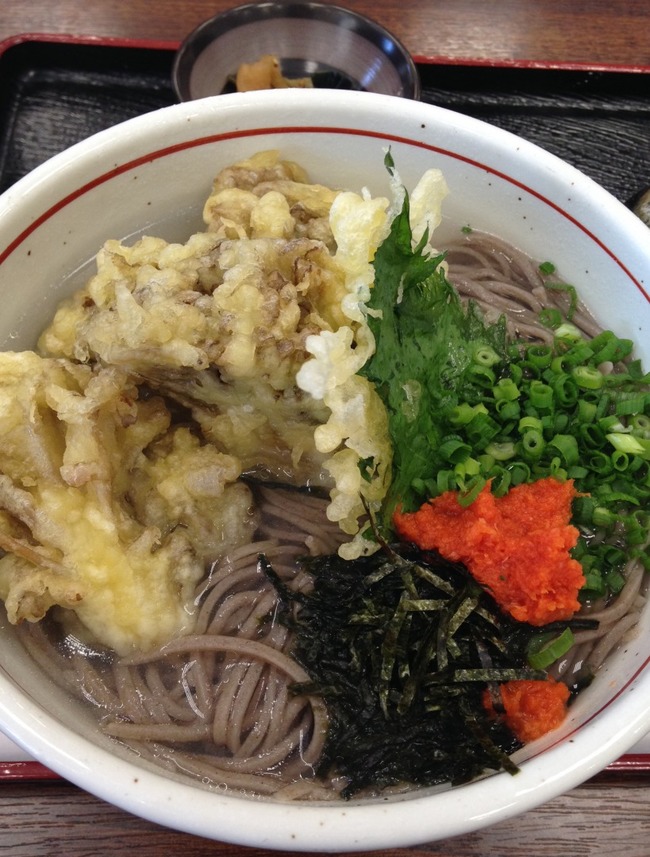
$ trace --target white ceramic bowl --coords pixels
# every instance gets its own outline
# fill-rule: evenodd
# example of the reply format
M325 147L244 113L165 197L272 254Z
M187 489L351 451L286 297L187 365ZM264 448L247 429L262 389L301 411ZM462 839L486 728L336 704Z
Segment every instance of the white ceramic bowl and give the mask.
M419 99L420 84L417 68L409 53L396 37L375 21L352 10L332 4L302 0L294 3L283 0L264 0L233 7L202 23L184 39L176 55L172 72L172 80L179 99L183 101L220 94L231 86L240 64L256 62L267 53L277 57L284 75L290 78L313 77L315 87L361 90Z
M6 192L0 200L0 286L4 308L0 318L0 346L13 349L31 347L56 305L88 273L85 264L107 237L124 237L146 230L179 240L199 223L200 210L214 174L222 167L264 148L274 148L308 167L314 181L389 194L382 150L389 146L405 184L411 187L427 166L442 167L451 190L445 209L447 222L495 232L539 259L553 258L602 322L637 341L639 357L650 364L650 244L646 227L600 187L554 157L509 134L450 112L404 99L371 94L288 90L223 96L176 106L135 119L91 138L49 161ZM562 729L527 748L518 776L501 773L459 788L419 792L400 799L321 805L292 805L235 798L179 781L139 763L98 734L91 717L69 701L22 652L5 620L0 629L0 728L37 759L81 787L129 811L168 826L218 840L287 851L366 850L412 845L470 831L525 811L579 784L622 754L650 729L650 612L646 611L637 638L611 658L597 680L579 697Z

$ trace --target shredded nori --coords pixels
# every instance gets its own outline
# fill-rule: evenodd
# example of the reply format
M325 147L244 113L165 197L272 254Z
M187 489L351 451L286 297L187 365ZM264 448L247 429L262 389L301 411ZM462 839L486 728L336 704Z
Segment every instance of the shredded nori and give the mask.
M313 578L313 591L296 594L282 583L263 556L259 562L278 592L285 619L296 633L293 655L309 674L312 681L292 688L296 693L317 693L325 698L331 723L318 774L344 776L348 782L342 796L348 798L366 789L378 790L401 784L424 786L465 783L488 770L518 771L509 757L520 745L507 728L485 711L481 698L487 686L498 704L497 683L514 679L545 679L547 673L529 668L526 659L527 644L540 630L504 616L488 593L476 584L462 564L449 562L433 552L423 552L403 544L387 546L373 555L350 562L335 555L308 558L303 561Z

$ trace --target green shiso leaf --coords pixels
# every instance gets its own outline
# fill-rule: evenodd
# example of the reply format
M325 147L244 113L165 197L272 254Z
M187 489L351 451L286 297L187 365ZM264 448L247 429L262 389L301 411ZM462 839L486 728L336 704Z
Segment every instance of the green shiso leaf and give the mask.
M385 503L381 524L385 528L398 501L405 510L412 510L428 496L426 479L433 478L442 465L439 452L443 438L442 416L457 406L474 398L480 402L482 376L473 372L476 354L491 353L495 363L505 358L506 344L505 320L486 326L474 303L464 306L447 278L443 265L444 255L428 255L426 232L417 246L413 247L409 215L409 197L405 192L402 211L394 218L389 235L379 247L374 260L375 281L370 300L368 322L376 341L376 351L361 371L375 386L387 409L394 458L391 489Z

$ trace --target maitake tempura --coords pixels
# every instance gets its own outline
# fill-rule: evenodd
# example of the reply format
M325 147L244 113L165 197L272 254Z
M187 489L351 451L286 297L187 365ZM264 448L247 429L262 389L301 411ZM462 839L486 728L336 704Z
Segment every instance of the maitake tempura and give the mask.
M319 481L332 491L328 516L354 539L341 549L352 556L366 550L359 530L365 504L373 508L385 494L391 458L384 407L370 383L356 374L374 348L362 306L373 283L373 254L389 228L389 200L313 185L298 165L280 160L276 152L264 152L220 172L204 207L205 228L181 245L146 236L131 246L109 239L97 256L97 271L85 288L63 303L38 343L38 353L0 353L0 548L0 592L12 622L39 620L53 605L72 609L96 640L123 653L152 647L192 628L192 594L210 559L249 540L256 523L249 490L238 478L247 470L287 482ZM435 223L445 187L439 172L432 169L412 198L416 235ZM359 461L373 462L362 478Z

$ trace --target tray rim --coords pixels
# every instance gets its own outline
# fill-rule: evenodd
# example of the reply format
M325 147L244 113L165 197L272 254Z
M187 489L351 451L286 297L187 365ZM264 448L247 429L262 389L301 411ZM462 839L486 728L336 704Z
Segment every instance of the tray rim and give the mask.
M20 761L0 761L0 785L5 782L26 781L62 780L62 777L39 762L19 760Z
M575 61L549 61L521 58L521 59L470 57L451 57L443 54L437 55L412 54L415 64L425 66L432 65L463 66L481 68L492 68L578 72L604 72L626 74L650 74L650 65ZM29 31L12 35L0 41L0 60L9 49L23 44L36 43L125 48L157 50L171 52L177 51L183 40L170 40L64 33L33 32Z
M0 40L0 59L12 48L25 44L53 44L70 45L86 47L107 47L157 50L171 52L175 52L180 45L180 41L166 40L154 40L119 37L50 33L30 32L16 34Z
M64 778L41 763L33 760L0 761L0 788L3 783L19 781L23 782L34 781L60 781ZM606 767L604 772L615 773L626 775L643 774L650 772L650 754L633 753L624 755Z

